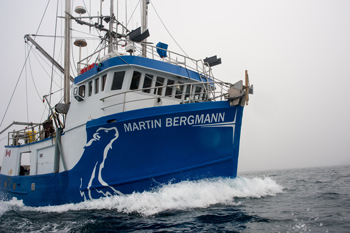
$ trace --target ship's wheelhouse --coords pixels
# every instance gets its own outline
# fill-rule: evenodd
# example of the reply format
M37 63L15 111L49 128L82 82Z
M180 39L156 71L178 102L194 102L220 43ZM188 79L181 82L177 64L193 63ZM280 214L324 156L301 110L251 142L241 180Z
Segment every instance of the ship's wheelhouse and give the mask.
M166 72L163 70L159 70L149 67L140 65L118 65L106 68L100 72L96 66L96 72L75 84L73 88L73 96L72 105L76 104L80 106L80 111L85 111L81 107L88 104L87 110L94 109L94 115L97 117L114 113L149 107L208 101L209 92L214 90L213 84L209 84L208 79L196 74L201 80L189 78L190 72L184 72L189 76L182 76L180 72ZM80 79L79 75L76 79Z

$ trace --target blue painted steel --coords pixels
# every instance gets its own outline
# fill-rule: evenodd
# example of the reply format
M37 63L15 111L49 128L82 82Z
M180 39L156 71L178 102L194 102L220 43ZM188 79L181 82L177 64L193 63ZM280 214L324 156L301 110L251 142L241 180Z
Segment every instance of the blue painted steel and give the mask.
M243 106L230 106L228 101L218 101L149 108L114 114L90 121L86 125L87 139L83 154L75 167L68 171L62 173L27 176L12 176L0 175L0 188L5 198L15 197L23 200L24 204L31 206L57 205L67 203L75 203L90 199L96 199L104 196L128 194L134 192L149 190L156 187L161 183L176 182L214 177L236 177L242 116L243 112ZM35 191L31 190L31 184L35 182Z
M174 74L175 75L186 77L199 81L207 81L200 77L199 73L185 68L180 66L175 65L165 62L154 60L149 58L134 56L119 56L107 60L100 64L99 66L95 66L89 70L75 78L74 83L76 84L85 80L96 74L101 71L114 66L127 65L136 65L145 67ZM208 79L209 82L212 82L214 80Z

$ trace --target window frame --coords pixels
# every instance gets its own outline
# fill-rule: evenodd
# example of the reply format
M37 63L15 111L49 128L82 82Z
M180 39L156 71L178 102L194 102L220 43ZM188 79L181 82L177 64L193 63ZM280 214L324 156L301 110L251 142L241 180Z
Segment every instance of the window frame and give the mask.
M173 96L177 99L180 99L180 101L183 97L184 91L183 91L186 85L184 85L184 83L178 81L177 83L176 81L175 90L175 96ZM178 91L180 92L182 93L178 93ZM179 88L180 87L182 88Z
M154 79L155 75L153 75L145 73L144 75L144 79L142 84L142 88L143 90L141 90L145 93L150 93L152 92L153 82L154 84ZM145 87L146 79L150 80L151 81L149 86ZM145 90L144 89L146 88L150 88ZM149 77L150 76L152 77Z
M88 96L90 97L92 95L93 91L93 81L92 80L88 82Z
M105 87L107 79L107 73L101 76L101 91L102 93L105 89Z
M99 92L99 84L100 80L99 82L100 77L99 77L95 79L94 84L94 91L95 89L94 94L98 94Z
M142 72L140 72L136 70L134 70L133 73L131 80L129 89L131 90L135 90L139 89L141 84L142 78ZM135 79L137 83L137 88L136 85L133 87L133 83ZM135 72L136 73L140 74L137 76L135 76ZM137 79L139 80L136 80Z
M184 94L184 98L182 98L186 101L190 101L191 100L192 90L194 88L190 88L192 87L192 84L188 83L183 86L185 86L184 91L185 89Z
M85 96L85 84L78 86L74 88L73 94L75 99L80 102L84 100Z
M174 97L174 91L176 86L175 85L175 80L171 79L167 79L167 84L165 88L165 94L163 94L167 97ZM171 93L170 94L166 94L170 92L167 90L171 90ZM169 82L174 82L171 84L169 84Z
M124 82L126 71L115 71L113 75L113 78L111 86L111 90L113 91L118 90L122 90L124 85ZM117 76L120 74L122 76Z
M193 98L195 101L202 100L201 98L203 90L202 86L195 85L193 96L194 96ZM197 92L197 88L199 88L199 92ZM197 99L196 97L197 95Z
M164 86L164 83L166 79L164 77L158 76L157 76L155 80L155 84L154 93L156 95L162 96L163 88L160 86ZM163 81L158 81L158 80L162 80Z
M86 89L85 91L86 88L84 83L82 86L81 84L78 88L78 95L83 98L85 98Z

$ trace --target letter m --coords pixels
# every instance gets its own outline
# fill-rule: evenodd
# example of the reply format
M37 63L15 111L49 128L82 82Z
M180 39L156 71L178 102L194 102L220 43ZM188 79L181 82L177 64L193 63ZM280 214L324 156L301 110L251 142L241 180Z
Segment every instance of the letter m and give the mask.
M125 132L133 131L133 129L131 123L127 123L129 124L124 124L124 128Z

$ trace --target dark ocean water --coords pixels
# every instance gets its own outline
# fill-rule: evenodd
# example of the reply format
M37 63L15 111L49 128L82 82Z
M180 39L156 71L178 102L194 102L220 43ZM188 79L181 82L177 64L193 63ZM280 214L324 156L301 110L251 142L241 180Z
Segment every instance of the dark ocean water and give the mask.
M284 170L241 174L237 179L217 179L166 185L152 192L136 193L130 195L107 198L81 203L50 207L33 208L24 206L20 201L14 200L7 202L0 202L0 232L310 232L350 232L350 166L315 168Z

